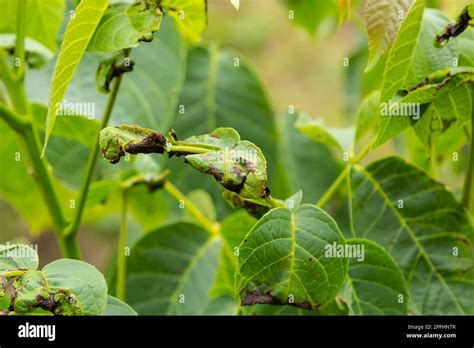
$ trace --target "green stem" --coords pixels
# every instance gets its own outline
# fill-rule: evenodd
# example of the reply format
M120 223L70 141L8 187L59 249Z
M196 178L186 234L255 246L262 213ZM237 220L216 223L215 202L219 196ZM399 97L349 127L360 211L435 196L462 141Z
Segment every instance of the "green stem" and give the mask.
M213 150L206 148L197 147L193 146L175 145L171 145L170 151L168 152L178 152L195 154L199 154L203 153L212 152Z
M25 21L26 7L25 0L18 0L17 3L18 4L17 9L17 24L16 41L14 58L21 60L18 67L15 63L16 73L16 77L18 81L23 81L24 76L25 54L25 36L26 30Z
M375 137L366 145L356 157L350 159L350 163L345 166L345 167L339 175L315 205L319 207L323 208L332 197L338 189L339 187L344 181L346 177L350 172L351 166L358 163L365 157L372 147L375 140Z
M0 116L12 129L18 133L22 134L23 133L25 128L29 125L30 121L29 119L23 116L21 116L17 114L13 111L7 108L4 104L0 103Z
M268 196L267 198L268 202L272 205L272 208L286 207L285 206L283 203L276 199L271 196Z
M100 148L99 147L100 133L98 132L96 136L95 143L89 155L85 171L81 184L77 205L72 223L67 228L64 233L69 238L75 238L79 230L80 224L92 179L95 169ZM121 83L123 75L119 75L113 82L110 93L108 97L105 111L101 121L100 130L106 127L109 121L116 99ZM129 56L131 50L125 50L125 57Z
M2 56L0 59L0 76L5 86L10 97L10 100L15 110L18 114L25 115L29 115L29 106L23 84L15 79L4 58Z
M470 155L467 172L465 177L463 190L462 201L463 205L469 210L473 216L474 214L474 108L473 106L472 111L471 134ZM472 94L472 98L474 101L474 90Z
M117 258L117 270L116 291L116 295L118 299L125 301L126 291L126 261L125 250L127 242L128 237L127 230L127 190L122 190L122 201L121 216L120 231L118 243Z
M431 136L430 153L430 169L432 178L437 179L438 177L438 165L436 151L436 143L435 136L433 135Z
M178 201L182 201L186 210L190 213L203 228L212 234L218 234L220 230L220 226L218 222L211 221L180 191L172 184L168 180L164 185L164 189L172 196Z
M63 230L66 225L66 221L56 193L53 184L50 173L47 168L45 160L40 158L41 153L40 152L41 145L36 131L35 131L33 123L31 123L24 128L23 139L26 145L32 165L34 169L34 180L38 183L38 187L46 204L53 223L55 233L62 255L69 258L80 258L79 248L76 241L66 241L62 233Z

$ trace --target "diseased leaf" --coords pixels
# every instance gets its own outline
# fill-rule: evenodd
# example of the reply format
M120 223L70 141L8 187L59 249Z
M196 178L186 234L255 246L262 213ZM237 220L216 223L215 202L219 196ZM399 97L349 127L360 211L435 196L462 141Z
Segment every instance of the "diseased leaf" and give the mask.
M170 314L202 314L211 300L209 293L214 283L218 269L219 261L219 255L222 245L222 240L217 236L211 236L206 232L196 225L185 223L177 223L157 229L143 237L131 250L132 257L128 258L127 269L127 301L140 315L153 314L157 315Z
M470 216L460 203L456 201L454 195L437 182L431 179L422 172L396 157L390 157L373 163L366 168L359 166L353 166L351 176L353 231L356 236L369 239L379 244L389 252L401 268L407 282L410 294L409 308L411 313L428 315L465 314L474 314L474 300L470 294L474 292L474 282L469 276L469 272L474 266L474 255L472 247L474 240L474 231Z
M366 71L371 70L376 64L382 55L388 51L394 41L400 26L414 0L365 0L364 15L366 29L368 37L369 55Z
M441 30L436 36L435 43L438 47L442 47L446 45L450 38L455 37L459 35L465 31L468 26L474 26L474 4L470 4L465 7L458 16L455 23L451 23Z
M74 294L80 308L84 315L102 315L105 309L107 302L107 284L102 274L93 266L83 261L67 259L60 259L45 266L42 271L46 276L51 291L56 291L62 289L69 289Z
M205 0L162 0L160 3L160 7L165 9L167 15L171 16L174 19L181 34L187 40L191 42L196 42L200 41L201 35L207 23L206 4Z
M344 280L347 270L347 258L330 255L326 252L333 244L344 245L344 239L335 221L322 210L312 205L304 204L292 211L285 208L276 208L264 215L246 236L239 249L239 264L236 274L236 286L243 305L258 304L284 304L293 303L297 306L308 309L316 309L322 305L327 303L335 297Z
M126 48L137 47L141 41L151 41L153 38L153 33L159 29L162 17L162 14L158 6L153 2L139 2L132 4L122 3L112 4L105 12L87 48L90 51L117 51Z
M438 48L433 45L433 39L440 28L449 23L449 18L442 11L434 9L426 8L423 14L422 25L420 35L416 47L412 63L409 70L406 82L406 86L413 86L421 82L431 74L442 69L455 67L459 56L461 47L458 40L452 40L449 44L442 48Z
M395 260L382 247L371 241L361 238L353 238L345 241L352 248L353 254L349 259L348 282L349 291L348 296L343 299L350 304L353 313L357 315L406 315L408 312L408 293L406 281Z
M401 89L406 87L406 82L411 64L413 60L415 50L419 35L424 7L424 0L415 0L408 13L401 25L399 32L390 51L385 68L384 77L381 94L381 102L388 103L396 94ZM407 121L408 117L382 117L380 120L377 137L374 146L378 146L382 144L393 137L393 134L397 134L398 130L403 127L398 123Z
M68 86L93 35L99 22L108 6L109 0L82 0L77 7L74 15L69 22L64 36L56 65L54 71L50 94L49 107L46 125L46 130L42 156L44 154L55 123L57 110L67 90Z
M218 128L208 135L210 139L219 139L217 144L214 140L210 142L206 139L199 140L194 137L183 140L183 141L176 144L185 146L189 144L216 146L216 150L199 154L191 154L185 156L186 162L194 168L206 174L212 175L218 183L228 190L236 193L243 198L257 200L263 199L267 197L266 184L267 177L266 168L266 160L261 150L251 142L240 139L235 131L231 128ZM230 138L227 133L232 130Z

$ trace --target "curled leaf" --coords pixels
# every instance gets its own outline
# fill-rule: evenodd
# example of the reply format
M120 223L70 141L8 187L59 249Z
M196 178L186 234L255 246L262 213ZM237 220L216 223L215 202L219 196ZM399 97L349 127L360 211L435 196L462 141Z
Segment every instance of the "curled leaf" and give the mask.
M125 56L123 52L119 52L101 61L97 70L96 75L96 84L99 91L107 94L110 90L110 85L113 79L117 77L126 72L129 72L133 70L134 62Z
M141 153L164 153L167 142L166 138L160 133L144 128L134 126L122 125L120 126L115 126L107 127L101 130L99 144L104 157L113 164L117 163L126 153L134 154Z

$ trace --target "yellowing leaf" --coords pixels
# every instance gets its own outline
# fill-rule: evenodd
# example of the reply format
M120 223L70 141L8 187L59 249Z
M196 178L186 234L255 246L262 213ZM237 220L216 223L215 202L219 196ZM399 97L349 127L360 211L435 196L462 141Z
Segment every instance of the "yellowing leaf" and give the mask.
M83 0L77 7L74 15L68 24L61 47L57 62L55 67L50 95L50 101L46 126L45 140L42 153L43 156L56 119L56 108L62 100L67 90L68 86L83 55L108 5L109 0Z
M173 18L177 24L177 26L182 36L191 42L196 42L200 41L201 35L207 23L206 5L204 0L163 0L160 4L161 8L167 9L167 14Z

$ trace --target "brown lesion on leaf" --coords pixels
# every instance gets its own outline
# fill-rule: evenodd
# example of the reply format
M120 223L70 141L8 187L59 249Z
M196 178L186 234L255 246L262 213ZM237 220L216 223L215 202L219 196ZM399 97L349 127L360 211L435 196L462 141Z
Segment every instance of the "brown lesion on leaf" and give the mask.
M154 153L159 153L161 154L165 152L166 141L167 142L166 138L162 133L155 132L148 135L139 142L138 143L134 142L127 143L124 147L126 152L132 154L137 154L141 153L145 154Z
M469 14L467 7L460 15L455 23L451 23L446 26L441 32L442 33L437 34L435 41L435 45L439 47L443 47L450 39L456 37L466 30L470 22L473 18Z
M294 303L284 302L273 296L270 291L266 292L261 292L260 290L256 290L246 294L245 298L241 300L241 305L244 306L259 304L278 305L290 305L299 308L309 310L313 309L310 303L304 301L300 303Z

